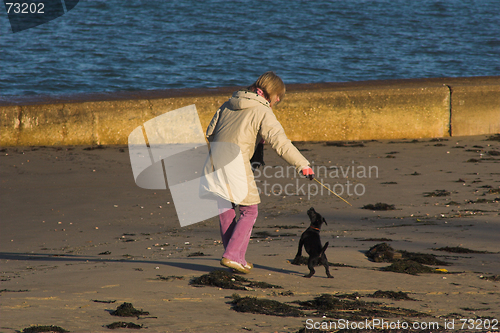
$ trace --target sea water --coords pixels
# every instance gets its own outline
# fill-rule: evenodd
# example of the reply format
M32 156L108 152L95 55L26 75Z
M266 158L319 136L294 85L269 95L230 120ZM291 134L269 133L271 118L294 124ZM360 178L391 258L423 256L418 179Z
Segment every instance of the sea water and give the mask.
M13 34L5 10L0 9L0 94L5 100L10 95L22 96L39 94L54 95L77 93L232 86L248 86L264 71L273 70L288 83L342 82L368 80L500 75L500 0L468 0L370 1L360 0L338 1L238 1L216 0L203 1L133 0L80 0L76 7L54 21Z

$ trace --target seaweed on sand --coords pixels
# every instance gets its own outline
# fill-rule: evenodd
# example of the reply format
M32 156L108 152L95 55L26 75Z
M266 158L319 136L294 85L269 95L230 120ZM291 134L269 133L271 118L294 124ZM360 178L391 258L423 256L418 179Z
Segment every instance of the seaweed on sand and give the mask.
M48 325L50 326L33 326L26 328L22 330L22 333L26 333L43 332L70 332L60 327L52 325Z
M393 264L380 270L416 275L419 273L442 273L442 271L424 265L449 265L445 262L437 259L435 255L429 254L417 253L405 251L396 251L386 243L381 243L372 247L366 252L366 256L375 262L389 262Z
M89 150L94 150L99 149L97 150L105 149L106 147L102 145L95 145L97 146L92 146L84 148L82 149L84 150L91 151Z
M257 231L259 232L254 232L252 236L251 237L252 239L261 238L276 237L279 235L275 234L271 234L270 232L266 231Z
M111 312L110 314L115 316L128 317L137 317L141 315L149 315L149 312L144 311L135 309L131 303L124 302L126 303L121 304L116 310Z
M90 300L97 303L102 303L109 304L114 303L117 301L115 300Z
M341 299L333 295L327 294L323 294L320 296L316 297L312 300L306 301L302 301L296 302L305 310L314 310L317 314L340 319L359 320L376 317L380 318L399 317L404 316L419 317L426 316L425 314L412 310L386 306L385 304L377 302L366 302L358 299L354 300Z
M379 290L375 292L376 293L366 295L367 297L380 298L385 298L395 300L416 300L410 297L409 297L407 293L401 291L397 292L393 291L385 291Z
M303 226L289 225L276 225L272 226L268 226L268 228L283 229L301 229L305 228Z
M483 251L479 251L461 247L447 247L436 248L432 250L439 251L443 251L451 253L467 254L476 253L483 254L490 253L492 252Z
M424 197L436 197L449 196L450 194L450 192L446 190L436 190L433 192L426 192L424 193Z
M191 285L200 286L212 286L224 289L245 290L246 288L242 285L250 280L235 274L230 273L226 271L220 270L216 270L209 273L210 274L205 274L199 277L193 278L190 282Z
M399 251L402 255L403 259L407 260L411 260L421 264L439 266L447 266L450 264L436 258L436 256L432 254L428 254L411 252L401 250Z
M168 276L156 275L158 276L157 280L167 281L182 280L185 278L182 276L173 276L175 275Z
M130 322L115 322L113 323L105 326L110 329L126 328L135 329L140 329L144 327L142 325L138 325L134 323Z
M350 141L344 142L346 141L328 141L324 144L327 146L344 147L365 147L365 146L363 142Z
M488 281L500 282L500 275L492 275L490 276L483 276L480 278Z
M272 233L268 231L257 231L252 234L251 239L258 239L256 238L262 239L266 239L270 238L279 239L282 237L293 237L297 236L297 234L287 233L277 233L279 232Z
M377 317L382 318L399 317L403 316L414 317L422 317L427 315L417 311L386 306L385 304L377 302L367 302L357 299L353 300L341 299L341 295L337 296L326 294L316 297L312 300L290 302L298 305L298 307L273 300L250 297L241 297L237 294L233 294L231 303L235 311L242 312L246 312L278 316L302 317L311 315L308 311L312 311L315 316L326 316L340 319L359 320Z
M356 300L360 299L361 297L382 298L390 299L395 300L416 300L410 297L409 297L407 293L401 291L397 292L393 291L385 291L379 290L371 294L362 295L357 292L355 292L351 294L336 294L335 297L343 299L347 299Z
M196 257L209 256L207 255L202 252L198 251L199 252L195 252L188 254L187 258L188 257Z
M394 262L401 259L414 261L421 264L430 265L449 265L448 263L437 259L435 255L431 254L418 253L401 250L396 251L390 246L386 243L381 243L372 247L366 252L366 256L371 259L375 262Z
M420 273L437 273L436 269L426 266L414 261L410 260L397 260L387 267L381 268L381 270L385 271L389 271L414 275L418 275Z
M272 289L273 288L282 289L282 287L277 285L273 285L265 282L251 281L247 279L236 274L233 274L223 270L216 270L207 274L194 278L190 282L190 284L196 286L212 286L224 289L242 290L246 290L249 288L268 288Z
M302 311L291 305L280 302L273 300L265 299L261 299L253 297L241 297L237 294L233 294L231 304L233 305L233 309L238 312L246 312L286 317L303 317L306 315Z
M500 141L500 133L496 134L495 134L488 137L485 141Z
M402 254L396 251L390 246L386 243L381 243L371 247L366 253L365 255L369 258L375 262L391 262L396 259L402 259Z
M396 210L395 205L388 204L379 202L374 205L372 204L365 205L361 208L364 209L372 210L377 211L381 211Z
M282 289L282 287L277 285L270 284L266 282L256 281L251 281L248 285L249 288L253 288L270 289L276 288L278 289Z
M340 299L349 299L354 300L359 299L364 296L360 294L357 292L353 292L355 293L347 294L337 294L334 296Z
M366 242L370 241L379 242L385 242L392 241L392 239L384 238L365 238L363 239L357 239L357 241L361 241Z

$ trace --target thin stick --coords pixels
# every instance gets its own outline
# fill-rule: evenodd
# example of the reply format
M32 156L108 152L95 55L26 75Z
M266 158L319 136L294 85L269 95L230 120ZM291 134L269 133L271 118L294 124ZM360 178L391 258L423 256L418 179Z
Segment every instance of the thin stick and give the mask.
M344 199L330 189L323 184L318 180L315 177L314 180L325 188L333 194L351 206L352 206L349 202Z

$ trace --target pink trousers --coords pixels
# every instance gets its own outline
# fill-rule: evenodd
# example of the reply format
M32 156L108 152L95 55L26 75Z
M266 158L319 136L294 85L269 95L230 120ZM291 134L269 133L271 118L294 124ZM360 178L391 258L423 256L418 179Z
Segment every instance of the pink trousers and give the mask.
M240 215L238 220L236 220L236 206L229 202L220 200L218 205L219 209L220 229L223 245L225 250L223 257L233 261L235 261L243 265L247 264L245 256L252 230L258 215L258 205L243 206L239 205L239 211Z

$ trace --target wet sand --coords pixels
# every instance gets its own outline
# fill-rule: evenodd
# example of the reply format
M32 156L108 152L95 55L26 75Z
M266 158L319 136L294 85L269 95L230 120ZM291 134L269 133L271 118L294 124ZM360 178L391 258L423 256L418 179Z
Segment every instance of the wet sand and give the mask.
M107 332L105 325L120 321L143 325L144 332L296 332L305 328L307 319L332 321L339 319L310 311L306 317L287 317L237 312L230 305L232 293L284 302L305 301L324 294L371 294L378 290L404 292L418 301L375 299L389 306L415 310L429 315L421 318L392 318L396 320L437 321L486 318L500 320L499 282L483 278L500 274L500 203L500 143L496 135L432 139L335 143L295 143L320 173L317 178L347 192L349 180L351 196L343 194L352 207L317 187L311 187L312 195L307 195L307 187L315 183L304 179L284 178L275 172L287 165L266 146L265 157L268 178L259 178L268 182L247 254L255 269L244 278L279 285L284 289L234 290L192 286L190 280L218 269L222 251L216 217L188 227L180 227L169 191L144 190L134 184L127 146L88 147L84 146L6 148L0 150L1 208L0 258L1 268L1 332L16 332L32 325L55 325L73 332ZM306 280L307 267L292 265L300 235L309 224L306 211L313 206L327 221L321 232L322 241L331 243L326 252L329 261L338 265L330 269L334 279L327 279L323 267L317 267L315 276ZM371 246L385 242L397 250L433 254L451 265L431 267L445 269L449 273L412 275L379 270L389 264L370 261L364 254ZM148 311L149 315L127 318L114 317L109 313L125 302L132 303L135 308ZM486 253L453 253L434 250L442 247L460 247ZM361 208L376 203L394 204L395 210L376 211ZM376 301L363 295L362 300ZM119 329L124 332L137 330Z

